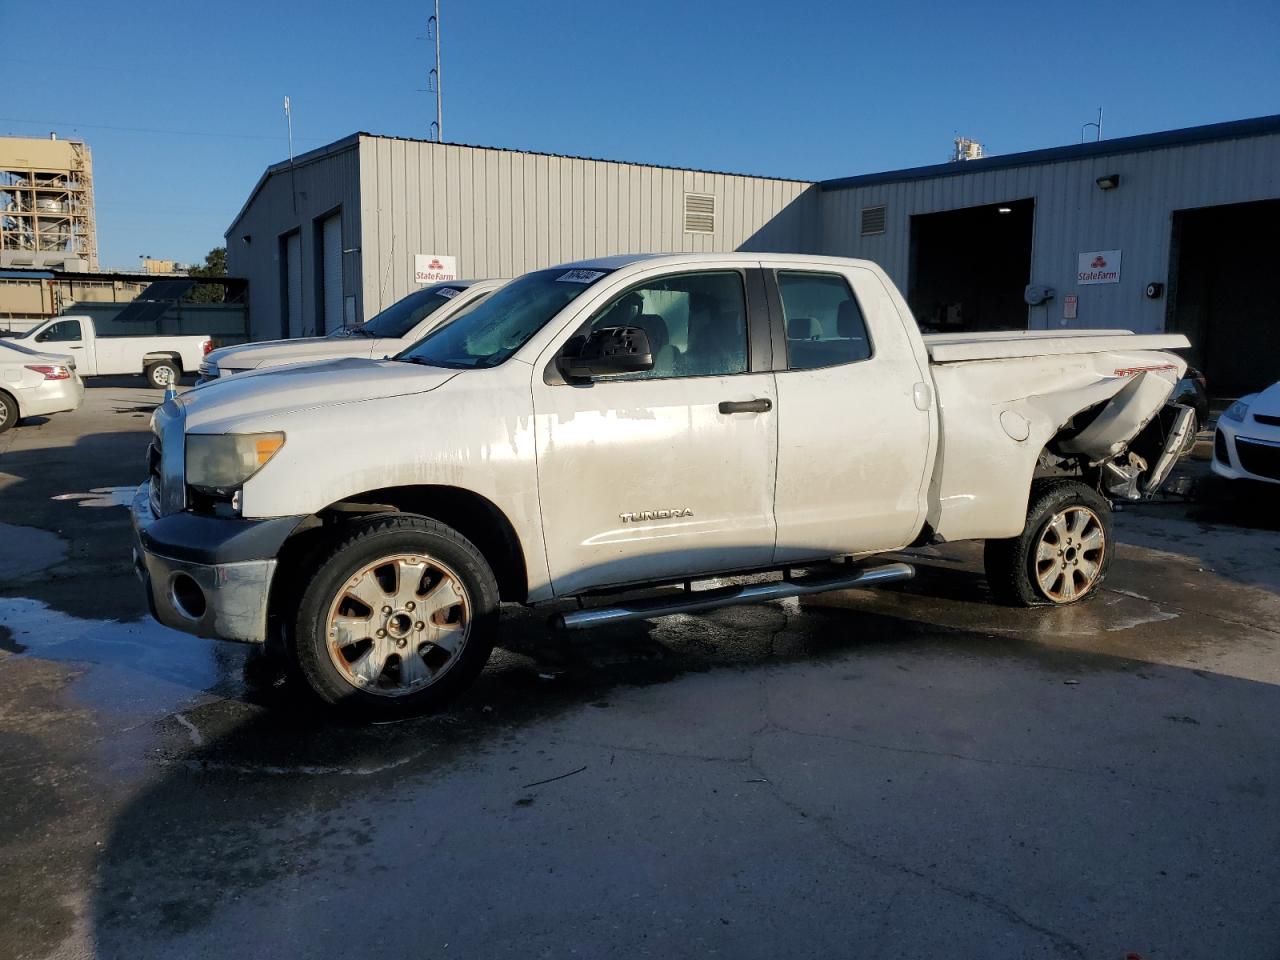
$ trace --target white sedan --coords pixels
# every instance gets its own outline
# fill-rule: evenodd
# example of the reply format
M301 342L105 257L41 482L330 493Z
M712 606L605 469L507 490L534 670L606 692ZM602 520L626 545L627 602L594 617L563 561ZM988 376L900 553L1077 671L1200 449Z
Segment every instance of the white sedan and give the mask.
M0 339L0 434L17 424L22 418L75 410L80 406L84 391L83 384L75 370L74 360L67 356L38 352L11 340Z
M1248 479L1280 484L1280 381L1259 393L1237 399L1219 418L1215 438L1212 469L1216 474L1231 479Z

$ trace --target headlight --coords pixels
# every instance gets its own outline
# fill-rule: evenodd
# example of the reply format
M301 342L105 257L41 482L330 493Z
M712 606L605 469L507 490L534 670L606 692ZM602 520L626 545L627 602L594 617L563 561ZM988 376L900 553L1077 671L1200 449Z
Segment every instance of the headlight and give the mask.
M1243 421L1245 418L1252 400L1256 398L1256 394L1240 398L1230 405L1222 415L1224 419L1235 421Z
M186 482L200 493L226 498L261 469L284 445L286 435L280 431L269 433L210 435L188 434L186 438Z

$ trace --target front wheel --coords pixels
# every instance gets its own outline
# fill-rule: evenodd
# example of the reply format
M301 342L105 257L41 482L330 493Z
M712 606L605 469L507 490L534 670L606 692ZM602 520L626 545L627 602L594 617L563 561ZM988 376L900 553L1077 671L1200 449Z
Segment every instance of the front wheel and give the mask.
M988 582L993 596L1000 602L1018 606L1067 605L1095 595L1106 577L1115 548L1110 506L1094 489L1076 480L1053 480L1034 485L1025 526L1019 537L986 541L984 559Z
M369 518L352 523L343 539L320 562L299 603L292 650L303 676L322 701L365 715L404 716L442 705L470 684L487 662L496 638L499 607L498 589L491 569L477 549L456 531L424 516L397 514Z
M178 383L180 372L176 364L170 361L160 361L147 366L144 372L151 387L158 389L165 389Z

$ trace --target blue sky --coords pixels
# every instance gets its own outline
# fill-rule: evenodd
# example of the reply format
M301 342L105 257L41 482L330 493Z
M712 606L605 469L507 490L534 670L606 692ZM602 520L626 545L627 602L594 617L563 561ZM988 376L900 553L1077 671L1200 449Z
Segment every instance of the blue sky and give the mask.
M1109 137L1280 112L1280 2L1037 2L767 3L756 0L654 0L629 4L512 0L442 0L446 136L451 141L683 166L815 179L943 161L957 132L975 137L997 154L1074 142L1101 103ZM425 138L434 109L427 87L426 2L195 3L74 3L59 4L49 43L9 47L0 134L80 137L93 148L103 266L135 268L140 254L194 261L216 245L266 164L288 157L281 98L292 97L296 151L301 152L359 130Z

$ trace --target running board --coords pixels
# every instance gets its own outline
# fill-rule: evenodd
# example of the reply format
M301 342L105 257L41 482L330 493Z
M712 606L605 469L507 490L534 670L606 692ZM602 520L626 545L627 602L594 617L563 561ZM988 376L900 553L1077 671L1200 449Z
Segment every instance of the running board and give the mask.
M896 562L860 570L856 573L836 576L812 576L797 580L785 580L688 592L680 599L653 598L620 605L580 610L557 614L551 620L556 629L572 630L637 619L648 619L680 613L694 613L736 604L767 601L791 597L909 580L916 574L914 568L906 563Z

